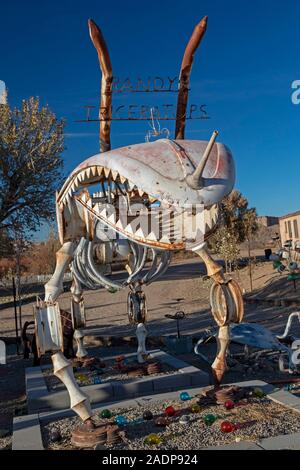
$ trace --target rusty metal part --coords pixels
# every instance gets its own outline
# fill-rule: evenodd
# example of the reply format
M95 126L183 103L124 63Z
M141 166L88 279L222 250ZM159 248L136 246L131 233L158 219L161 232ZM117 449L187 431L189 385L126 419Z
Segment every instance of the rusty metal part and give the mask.
M242 321L244 314L244 305L241 291L238 285L234 280L231 279L225 283L214 283L211 288L210 295L210 302L213 316L216 322L219 326L223 326L229 324L230 322L239 323Z
M214 282L210 290L210 302L212 314L216 323L220 326L227 325L230 321L235 311L234 301L228 288L226 284L221 284Z
M179 79L180 79L180 83L178 95L176 119L175 138L178 139L184 139L186 116L186 111L188 99L189 83L190 76L194 57L194 55L206 31L207 21L208 17L206 15L196 26L188 43L186 47L181 66L180 74Z
M84 427L88 430L92 430L95 429L95 425L92 419L91 418L87 419L84 423Z
M126 370L127 375L130 377L140 377L144 375L145 373L144 369L141 365L141 367L137 367L131 368L128 370Z
M112 110L112 82L113 78L112 71L112 67L108 50L105 40L100 29L92 19L89 19L88 23L90 36L94 46L98 54L99 62L102 74L101 87L101 94L99 114L100 124L100 148L103 153L111 149L110 133Z
M226 386L219 387L215 387L204 390L200 395L196 395L199 399L199 405L211 405L218 404L223 405L226 401L231 400L237 402L242 399L248 398L250 393L252 389L251 387L241 387L232 385Z
M150 375L157 374L161 372L161 364L158 362L151 362L147 367L147 373Z
M107 445L109 445L111 446L116 444L121 441L120 431L118 427L119 426L114 425L112 426L108 426L107 429Z
M244 303L242 293L240 288L238 284L235 280L231 279L227 282L227 286L233 299L235 306L235 314L231 319L232 322L237 323L241 323L243 319L244 315Z
M107 426L103 425L89 429L84 425L79 427L72 432L71 443L75 446L81 448L92 448L98 444L105 444L107 441Z

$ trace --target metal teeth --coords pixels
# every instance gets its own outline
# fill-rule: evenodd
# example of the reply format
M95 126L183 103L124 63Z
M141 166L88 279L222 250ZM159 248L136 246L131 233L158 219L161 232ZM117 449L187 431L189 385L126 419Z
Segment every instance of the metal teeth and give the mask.
M146 239L152 241L157 241L157 239L154 233L155 232L149 232L151 233L147 235Z
M118 172L113 170L111 172L112 178L115 182L116 181L118 177Z
M129 233L134 234L133 229L130 224L128 224L125 229L125 231Z
M143 238L144 240L145 236L145 235L142 229L140 228L136 231L135 235L140 238Z
M132 182L128 180L128 183L127 181L129 190L128 192L131 192L135 190L136 189L136 185Z
M106 178L108 178L110 174L111 170L106 168L104 168L104 173Z

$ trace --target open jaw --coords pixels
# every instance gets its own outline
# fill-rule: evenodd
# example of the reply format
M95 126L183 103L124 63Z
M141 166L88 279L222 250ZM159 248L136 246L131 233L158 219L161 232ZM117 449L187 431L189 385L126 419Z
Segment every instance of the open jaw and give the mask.
M191 204L182 205L172 204L167 200L145 191L141 185L141 181L137 184L116 171L100 165L91 165L74 172L67 180L57 197L57 204L60 214L69 213L74 213L74 203L76 206L79 214L84 212L88 214L91 220L99 220L102 226L107 227L108 238L113 239L116 234L143 245L162 250L173 250L188 249L196 243L205 242L211 235L217 227L219 213L217 204L212 204L208 206Z

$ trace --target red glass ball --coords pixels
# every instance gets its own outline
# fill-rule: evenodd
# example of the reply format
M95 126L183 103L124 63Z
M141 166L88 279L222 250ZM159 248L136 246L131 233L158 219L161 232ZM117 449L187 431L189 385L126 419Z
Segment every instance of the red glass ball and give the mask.
M231 400L227 400L224 404L225 408L228 410L229 410L233 409L235 405L233 401Z
M173 406L169 406L165 409L165 413L169 416L173 416L175 413L176 412Z
M228 421L223 421L221 424L221 431L224 433L229 433L234 431L235 429L235 428L234 424Z
M125 357L126 356L117 356L115 359L116 362L118 363L124 361Z

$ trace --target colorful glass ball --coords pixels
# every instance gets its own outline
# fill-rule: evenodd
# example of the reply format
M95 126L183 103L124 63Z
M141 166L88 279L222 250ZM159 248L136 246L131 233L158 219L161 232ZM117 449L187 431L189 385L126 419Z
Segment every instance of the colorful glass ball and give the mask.
M221 424L220 428L223 433L229 433L234 431L235 429L235 428L234 424L228 421L223 421Z
M208 414L204 416L204 420L205 424L209 426L213 424L216 420L217 419L215 415L211 414Z
M187 401L191 399L191 398L188 392L181 392L180 395L180 400L185 401Z
M143 419L146 420L151 420L153 419L153 415L151 411L150 410L146 410L143 414Z
M169 416L174 416L175 412L176 412L173 406L168 406L167 408L166 406L165 413Z
M232 400L228 400L224 403L224 407L228 410L230 410L234 408L235 406L234 402Z
M199 413L201 411L201 407L197 404L193 404L190 409L191 409L191 412L194 413Z
M183 425L185 425L189 424L190 420L189 416L187 415L183 415L185 416L180 417L179 423Z
M101 418L106 419L107 419L111 418L112 414L112 413L109 409L106 409L102 410L100 414Z
M262 398L265 394L261 388L257 387L258 388L254 388L253 392L254 396L259 397L257 398Z
M157 444L161 443L161 439L158 435L153 433L153 434L148 435L145 439L146 443L151 444Z
M115 359L115 360L117 363L121 362L125 360L125 356L117 356Z
M101 382L102 382L100 377L96 376L97 377L94 377L93 381L95 385L97 384L101 384Z
M117 415L115 419L115 423L119 426L123 426L127 424L127 420L125 416L121 415Z
M162 417L158 417L155 421L155 425L159 427L165 427L167 426L167 422L166 418Z

